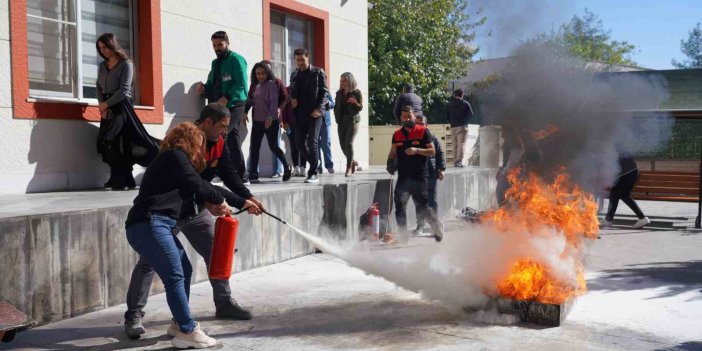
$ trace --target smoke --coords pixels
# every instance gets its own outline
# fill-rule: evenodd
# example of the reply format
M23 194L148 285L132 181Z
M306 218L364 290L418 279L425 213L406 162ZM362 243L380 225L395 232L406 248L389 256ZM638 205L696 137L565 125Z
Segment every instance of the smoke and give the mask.
M333 243L297 230L298 234L314 241L324 252L339 257L350 265L372 275L383 278L404 289L418 293L425 299L439 301L449 308L458 312L467 307L475 307L477 312L472 315L475 321L495 324L511 324L516 320L498 314L494 311L479 311L493 297L499 295L496 289L496 283L510 272L513 262L528 256L548 264L554 276L564 282L576 282L573 255L563 255L566 244L566 238L555 230L547 236L528 235L518 228L513 232L497 232L486 226L465 223L459 230L449 231L440 244L434 243L433 239L418 238L411 241L409 245L398 247L369 242L354 244L339 242Z
M664 79L653 74L621 73L593 73L587 70L584 62L546 44L528 44L518 49L493 86L478 93L485 120L490 124L503 125L506 137L516 140L522 140L527 150L527 162L545 179L564 165L574 181L588 191L600 190L611 184L619 169L617 161L619 155L632 155L654 150L664 144L670 137L673 121L667 114L643 114L632 111L656 110L669 98ZM541 140L536 140L530 133L548 128L556 126L558 131Z

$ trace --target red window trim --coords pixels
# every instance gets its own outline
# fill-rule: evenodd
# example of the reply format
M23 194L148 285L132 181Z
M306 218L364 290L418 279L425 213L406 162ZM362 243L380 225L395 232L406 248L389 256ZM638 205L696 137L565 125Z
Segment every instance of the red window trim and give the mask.
M80 103L34 102L29 101L29 79L27 33L27 7L26 0L10 0L12 85L13 117L19 119L63 119L93 121L100 121L98 106L89 106ZM136 108L137 115L145 123L162 124L164 119L163 110L161 35L160 0L140 0L135 2L138 6L139 31L138 35L139 61L139 74L141 94L141 104L149 108Z
M263 0L263 50L264 58L269 60L271 59L270 46L270 13L271 9L277 10L286 13L290 13L311 20L314 25L314 60L312 64L318 67L322 67L328 75L329 69L329 13L325 11L291 0Z

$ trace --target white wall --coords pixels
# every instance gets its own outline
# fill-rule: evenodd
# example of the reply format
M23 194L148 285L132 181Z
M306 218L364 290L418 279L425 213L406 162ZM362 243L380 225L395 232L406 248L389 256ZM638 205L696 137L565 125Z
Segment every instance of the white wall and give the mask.
M109 170L94 149L99 124L80 121L47 119L23 120L12 118L9 30L9 0L0 0L0 102L0 193L20 193L99 188L108 177ZM231 0L161 1L164 114L164 124L145 126L155 137L162 137L172 125L195 118L205 102L194 94L193 84L206 79L214 55L209 37L215 30L226 30L230 36L231 48L245 57L250 66L263 58L262 30L263 26L262 2L258 0L236 0L236 7ZM366 100L368 89L367 52L367 0L348 1L342 6L343 1L317 0L299 1L330 13L330 72L327 72L332 93L337 90L341 73L349 71L355 75ZM368 126L367 109L363 110L361 127L355 143L357 159L361 165L368 166ZM332 131L333 151L336 171L343 171L345 160L338 143L335 125ZM270 163L270 156L261 156L262 175L267 168L264 163ZM248 156L248 137L242 147Z

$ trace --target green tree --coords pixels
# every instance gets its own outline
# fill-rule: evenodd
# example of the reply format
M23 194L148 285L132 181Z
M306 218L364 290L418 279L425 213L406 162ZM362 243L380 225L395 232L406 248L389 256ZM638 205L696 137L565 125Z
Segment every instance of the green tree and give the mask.
M681 40L681 51L689 58L680 63L674 59L672 61L672 65L678 68L702 68L702 29L700 23L697 23L696 27L691 30L687 40Z
M470 22L466 9L467 3L463 0L369 0L369 99L371 124L379 124L394 123L392 107L403 83L407 82L413 84L417 93L429 104L440 99L447 99L446 81L467 74L468 65L475 51L470 49L466 43L470 42L474 36L471 29L484 22L484 18L477 22Z
M616 64L637 65L632 59L631 54L635 51L636 47L626 41L617 41L611 39L611 31L604 29L601 19L586 8L584 15L580 17L576 15L567 23L561 25L557 31L537 36L531 43L536 43L545 42L549 44L554 44L561 47L574 56L590 61L596 61L611 64Z

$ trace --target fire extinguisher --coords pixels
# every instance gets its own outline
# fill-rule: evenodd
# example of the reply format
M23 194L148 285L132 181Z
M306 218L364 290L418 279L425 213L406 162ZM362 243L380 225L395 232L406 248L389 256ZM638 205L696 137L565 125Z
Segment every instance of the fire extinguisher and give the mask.
M215 224L215 232L214 241L211 254L208 274L210 279L221 280L227 280L230 278L233 266L236 240L239 225L239 221L228 213L224 216L218 217Z
M375 202L368 211L368 218L369 234L375 239L379 239L380 231L380 213L378 208L379 204Z

